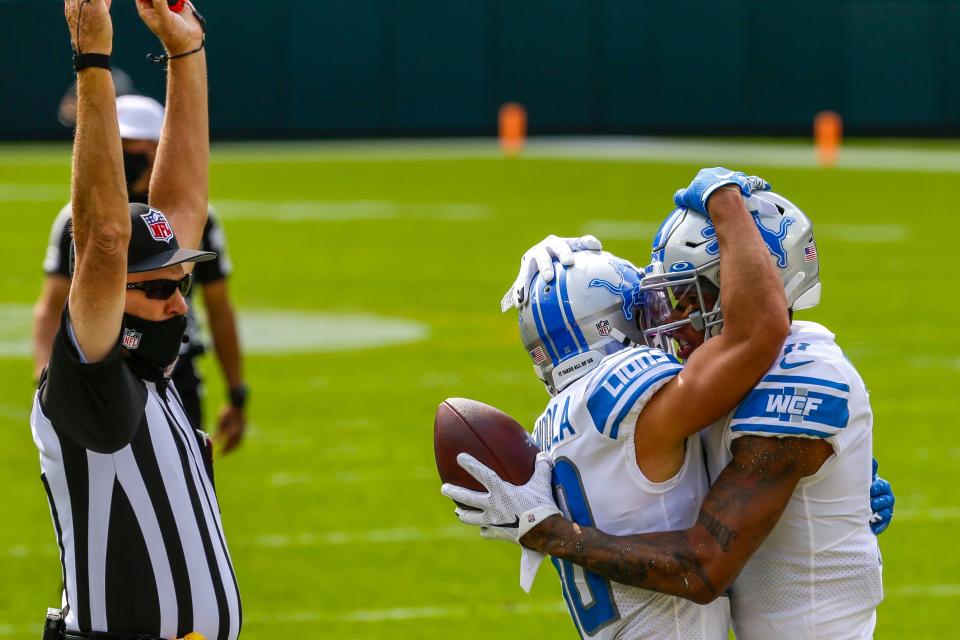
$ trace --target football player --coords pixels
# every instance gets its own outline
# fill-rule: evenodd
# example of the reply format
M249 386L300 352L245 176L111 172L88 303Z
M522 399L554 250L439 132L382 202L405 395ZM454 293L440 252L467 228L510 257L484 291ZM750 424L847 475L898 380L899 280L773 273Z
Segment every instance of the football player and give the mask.
M769 368L780 351L789 328L784 290L742 196L764 185L760 179L745 179L742 187L717 189L709 202L722 252L725 286L722 296L728 318L727 331L709 342L684 368L676 357L643 344L638 319L642 307L641 274L632 264L603 252L578 252L572 266L559 268L554 282L536 274L520 297L520 333L538 375L553 397L537 423L535 437L544 453L537 464L534 480L525 487L504 486L509 497L499 500L494 474L465 453L457 461L491 489L489 495L444 484L443 495L483 511L456 510L462 521L482 525L488 537L528 538L560 513L550 496L552 475L560 508L566 517L622 536L692 527L708 488L699 430L733 409ZM582 635L599 638L727 638L729 605L724 597L704 606L650 590L644 584L615 583L599 572L587 572L554 552L554 560L573 619ZM536 560L526 553L522 581L528 587ZM525 505L513 514L513 503Z
M577 517L544 519L522 536L524 545L586 568L585 575L672 594L698 602L709 602L729 590L737 638L871 638L882 593L880 559L865 497L871 488L870 463L872 417L864 384L825 328L811 323L795 322L774 364L738 407L703 433L712 484L694 524L661 534L624 535ZM708 344L730 330L730 313L719 284L719 254L726 249L714 220L703 213L715 189L744 181L746 176L722 170L706 170L676 197L678 207L660 227L641 291L643 328L647 338L694 364ZM755 224L781 277L790 311L815 306L819 298L818 258L809 219L791 203L775 194L759 192L746 199ZM874 534L884 530L892 514L893 498L882 480L875 487L888 490L874 500ZM504 501L503 482L485 475L491 496ZM536 476L538 496L550 491ZM724 267L724 291L733 284ZM526 502L531 505L531 486L527 486Z

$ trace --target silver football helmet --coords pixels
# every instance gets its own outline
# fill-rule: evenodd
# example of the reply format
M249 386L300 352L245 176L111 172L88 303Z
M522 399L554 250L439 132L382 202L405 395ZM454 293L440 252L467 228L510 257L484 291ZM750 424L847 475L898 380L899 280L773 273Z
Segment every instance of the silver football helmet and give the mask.
M529 285L530 294L519 310L519 325L522 343L533 361L535 371L551 395L555 395L598 365L606 355L641 342L642 338L638 323L642 296L640 286L642 274L633 264L604 251L582 251L574 254L574 264L568 267L555 262L556 274L551 282L545 282L538 272Z
M719 299L720 277L719 243L713 225L707 216L692 210L680 208L673 211L662 224L654 239L651 264L645 268L642 289L646 301L641 318L641 325L646 342L670 352L676 351L672 335L678 329L688 324L698 331L704 331L707 339L722 331L723 317ZM795 310L813 308L820 301L819 260L811 221L799 208L782 196L768 191L756 192L745 200L783 282L789 308ZM707 304L705 298L716 300Z

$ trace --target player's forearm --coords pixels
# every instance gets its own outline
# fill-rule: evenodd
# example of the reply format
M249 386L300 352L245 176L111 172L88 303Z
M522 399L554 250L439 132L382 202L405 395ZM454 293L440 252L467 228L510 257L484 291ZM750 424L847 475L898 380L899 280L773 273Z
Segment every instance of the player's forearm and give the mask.
M555 516L546 520L520 539L523 545L550 555L558 559L571 561L587 570L619 583L672 595L701 603L710 602L722 592L722 588L715 585L698 553L698 549L704 541L690 540L699 536L696 532L678 531L622 536L609 535L593 527L580 526L559 516Z
M214 309L214 307L208 307L208 311L216 356L229 387L233 388L243 384L242 358L236 320L232 307L228 302Z
M42 370L48 365L53 339L59 325L59 312L55 312L43 303L38 303L35 308L34 315L33 335L34 379L38 380Z
M163 211L173 224L182 247L196 249L199 245L207 215L208 195L209 135L206 56L204 50L169 62L166 113L150 189L151 205Z
M746 436L735 440L732 445L733 459L724 469L704 498L695 524L687 530L622 536L613 536L591 527L582 527L558 517L549 518L521 538L522 545L574 563L617 582L681 597L699 603L710 602L724 592L777 524L800 478L814 473L830 454L829 446L821 441L792 438L786 439Z
M72 173L72 192L73 226L78 260L83 258L88 242L101 253L114 254L126 249L130 229L119 127L117 117L115 92L110 71L98 68L88 68L78 73L77 129L74 146Z
M771 261L769 251L761 238L755 223L738 190L722 188L715 191L707 204L716 230L720 252L720 271L722 275L721 304L724 314L724 333L728 341L738 341L756 345L758 350L769 343L775 357L789 331L789 322L783 285Z

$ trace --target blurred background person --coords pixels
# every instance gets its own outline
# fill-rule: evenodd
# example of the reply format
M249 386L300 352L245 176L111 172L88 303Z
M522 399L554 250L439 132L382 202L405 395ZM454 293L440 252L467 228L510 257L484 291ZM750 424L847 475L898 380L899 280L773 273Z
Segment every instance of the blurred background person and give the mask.
M243 364L236 316L229 296L228 279L233 267L227 254L225 234L211 207L201 242L202 250L218 253L217 260L196 264L193 280L201 287L215 353L228 390L227 404L219 413L215 440L225 453L235 449L242 441L246 425L245 408L248 392L243 376ZM52 341L58 327L61 313L69 292L72 252L71 204L67 203L53 222L43 267L45 276L34 313L33 343L34 349L34 378L38 379L49 359ZM151 98L138 95L123 95L116 100L122 144L124 168L130 202L147 203L149 186L158 147L164 114L163 106ZM188 328L172 378L180 394L189 419L197 429L203 429L202 380L195 360L206 351L190 291L188 298ZM122 85L132 89L130 78L121 72ZM65 98L75 94L75 87ZM65 107L61 104L61 117Z
M61 100L58 109L58 119L63 126L71 128L76 125L77 103L77 84L75 80L68 88ZM112 68L111 73L117 97L128 95L137 95L138 93L129 74L118 68Z

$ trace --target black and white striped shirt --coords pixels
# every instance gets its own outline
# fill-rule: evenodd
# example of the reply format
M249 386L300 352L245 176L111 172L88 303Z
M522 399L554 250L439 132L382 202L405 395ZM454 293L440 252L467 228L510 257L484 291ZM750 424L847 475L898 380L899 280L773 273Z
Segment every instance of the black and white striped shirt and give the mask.
M178 638L190 632L200 632L209 640L235 640L239 635L242 615L239 592L223 529L213 480L212 463L204 435L191 427L173 386L136 377L121 356L119 344L104 361L86 365L72 338L67 311L55 340L50 362L35 397L31 421L34 439L40 451L41 471L61 552L68 630L150 634L165 638Z

